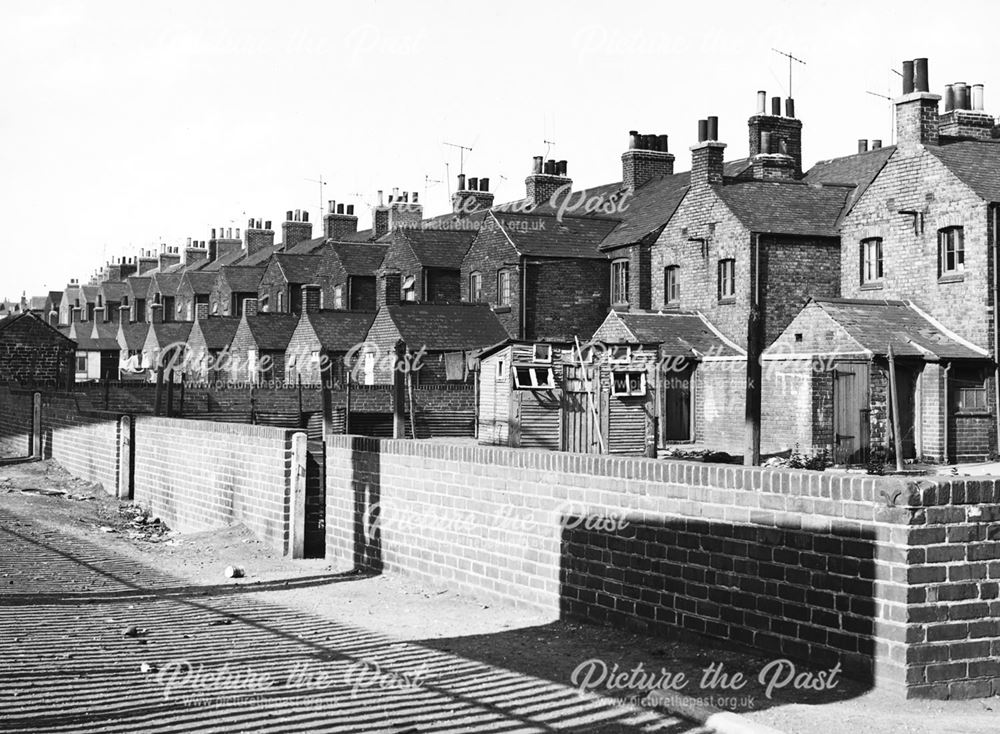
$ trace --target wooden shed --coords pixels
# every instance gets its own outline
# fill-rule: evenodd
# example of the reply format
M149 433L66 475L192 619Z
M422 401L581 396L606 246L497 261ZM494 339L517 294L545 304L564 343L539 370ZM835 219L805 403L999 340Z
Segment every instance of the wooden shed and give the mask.
M649 439L655 441L654 429L656 366L659 358L656 345L621 344L577 347L570 343L508 340L483 351L480 356L478 437L483 444L589 453L643 454Z

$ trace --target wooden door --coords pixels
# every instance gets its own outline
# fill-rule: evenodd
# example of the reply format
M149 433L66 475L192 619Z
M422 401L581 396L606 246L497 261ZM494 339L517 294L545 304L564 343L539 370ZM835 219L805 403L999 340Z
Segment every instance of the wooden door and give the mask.
M847 465L864 463L868 459L869 439L869 372L870 366L868 362L838 362L833 371L834 441L834 463Z
M590 367L586 368L587 374L583 374L580 367L566 366L564 374L564 388L562 404L562 447L564 451L580 453L601 453L601 448L596 428L596 421L600 419L595 415L594 404L600 407L596 370ZM596 393L592 395L587 389L588 385Z
M666 371L661 374L661 411L662 437L664 441L691 441L691 385L693 377L693 371L690 367L682 371Z

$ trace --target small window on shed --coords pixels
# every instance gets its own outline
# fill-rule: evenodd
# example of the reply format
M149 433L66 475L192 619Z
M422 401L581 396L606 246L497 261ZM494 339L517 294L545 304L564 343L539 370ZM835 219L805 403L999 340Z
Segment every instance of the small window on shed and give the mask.
M505 379L507 374L506 369L506 364L505 359L501 358L496 361L496 379L501 380Z
M534 344L533 353L533 362L551 363L552 359L552 350L551 345L547 344L540 343Z
M619 396L642 396L646 394L646 376L645 372L637 371L614 371L612 374L612 395Z
M544 367L515 365L514 368L515 385L517 389L526 389L530 390L551 389L555 388L554 372L552 367Z
M608 352L609 361L611 365L620 364L626 364L630 363L632 354L630 346L624 345L614 345L609 347Z

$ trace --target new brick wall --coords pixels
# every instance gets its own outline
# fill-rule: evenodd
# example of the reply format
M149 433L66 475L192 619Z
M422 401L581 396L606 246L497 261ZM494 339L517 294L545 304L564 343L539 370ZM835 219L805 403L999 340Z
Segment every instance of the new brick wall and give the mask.
M137 503L147 507L170 527L187 533L243 523L260 538L280 552L287 552L290 535L291 465L292 438L294 431L279 428L140 416L135 419L135 453L134 498Z
M32 394L25 392L14 393L7 386L0 386L0 459L22 457L29 456L31 449L32 411Z
M361 567L410 574L427 583L550 612L657 633L678 627L752 645L762 650L823 665L842 664L845 670L909 696L962 697L989 695L1000 687L1000 670L994 658L1000 641L1000 525L1000 482L905 481L900 479L435 444L336 436L327 443L327 557L339 568ZM614 527L587 525L587 521L615 521Z
M695 369L695 441L703 444L715 451L723 451L738 455L743 454L745 443L746 362L742 360L706 360Z
M42 458L55 460L74 476L100 483L107 493L115 494L118 484L119 460L119 413L88 410L81 406L79 396L65 393L50 393L42 396Z

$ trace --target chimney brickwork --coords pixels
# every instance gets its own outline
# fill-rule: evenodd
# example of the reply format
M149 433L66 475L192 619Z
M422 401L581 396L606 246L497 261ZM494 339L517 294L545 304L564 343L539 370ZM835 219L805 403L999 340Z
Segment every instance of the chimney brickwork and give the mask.
M489 190L489 178L469 178L467 182L465 174L459 174L457 190L452 196L452 203L453 213L460 216L491 208L494 201L494 195Z
M324 219L324 236L329 239L340 240L357 233L358 229L358 218L354 215L354 205L337 204L333 199L329 203L329 210Z
M748 120L748 142L749 154L752 160L758 155L783 155L789 157L792 162L791 170L786 161L761 160L760 172L764 178L797 179L802 178L802 122L794 117L794 100L785 99L785 115L781 115L781 99L775 96L771 101L771 114L766 114L766 93L761 90L758 94L758 112ZM757 165L754 165L754 178L758 177ZM769 165L777 162L777 166Z
M526 197L532 207L543 205L551 202L554 195L561 190L571 191L572 181L567 174L567 161L551 160L544 162L542 156L536 156L534 160L533 171L525 180L526 190Z
M668 152L668 135L641 135L636 131L630 131L629 149L622 156L622 175L623 187L633 190L652 179L672 175L674 171L674 155Z
M401 294L402 278L401 273L394 271L385 271L378 274L378 284L376 294L376 306L380 308L385 305L394 305L399 303L401 299Z
M290 249L300 242L311 239L312 235L312 224L308 220L308 212L304 210L287 211L286 221L282 223L282 241L281 248L284 252Z
M248 256L252 255L266 248L273 247L274 243L275 233L272 227L270 220L263 222L259 219L250 219L244 236L245 240L245 249ZM222 249L223 241L219 241L219 250L212 259L221 259L225 254Z

